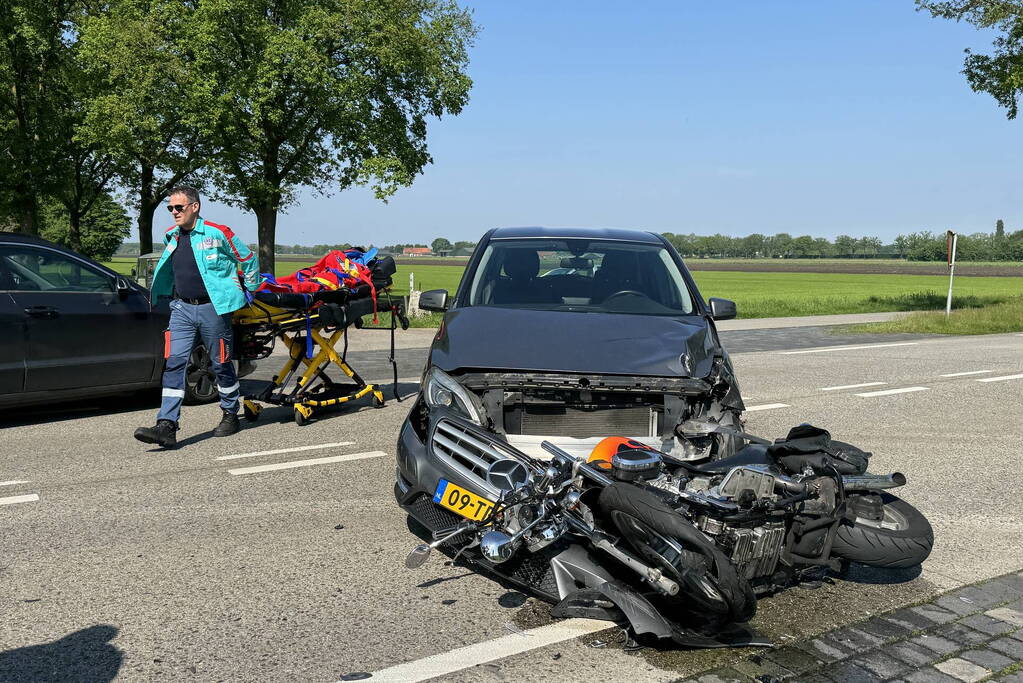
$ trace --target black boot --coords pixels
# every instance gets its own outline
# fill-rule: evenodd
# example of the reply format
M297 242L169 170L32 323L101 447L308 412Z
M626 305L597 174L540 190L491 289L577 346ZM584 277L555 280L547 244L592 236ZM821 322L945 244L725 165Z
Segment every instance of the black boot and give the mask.
M213 436L220 437L229 436L238 432L240 428L239 419L237 414L229 413L225 411L221 421L213 432Z
M172 448L176 446L176 437L175 433L178 428L176 424L170 420L160 419L154 427L146 428L138 428L133 435L136 439L144 443L157 444L165 448Z

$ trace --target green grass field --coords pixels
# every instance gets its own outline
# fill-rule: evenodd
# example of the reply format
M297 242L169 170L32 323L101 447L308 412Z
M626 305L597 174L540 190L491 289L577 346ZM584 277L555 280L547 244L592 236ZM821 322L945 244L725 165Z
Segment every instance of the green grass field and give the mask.
M917 275L715 271L696 271L693 275L705 298L714 296L735 300L740 318L754 318L875 312L940 310L944 308L948 282L947 277ZM955 281L954 308L973 308L996 305L1023 296L1023 277L957 277ZM398 266L392 291L396 295L407 294L410 273L414 278L419 291L441 288L453 293L457 288L463 272L463 265L402 265ZM134 263L134 259L116 259L106 265L128 275ZM275 270L278 276L290 273L303 265L298 262L278 262Z

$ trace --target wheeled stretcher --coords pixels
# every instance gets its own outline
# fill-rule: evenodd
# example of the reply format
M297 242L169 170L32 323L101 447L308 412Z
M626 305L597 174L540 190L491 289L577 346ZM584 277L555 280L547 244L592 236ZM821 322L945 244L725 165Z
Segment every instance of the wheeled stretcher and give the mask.
M394 374L394 398L399 401L394 336L397 326L408 329L408 321L400 301L393 301L387 293L373 298L370 286L360 286L307 294L260 291L254 293L250 305L235 312L233 318L236 356L241 360L266 359L272 352L277 339L288 349L288 358L278 373L258 392L243 396L243 413L249 421L257 420L264 404L293 406L295 423L304 426L316 410L371 396L375 407L384 407L384 395L379 385L367 383L346 361L349 326L362 327L363 315L390 313L390 326L371 329L390 332L390 361ZM351 382L336 382L326 371L335 365ZM340 355L336 347L342 339L344 343Z

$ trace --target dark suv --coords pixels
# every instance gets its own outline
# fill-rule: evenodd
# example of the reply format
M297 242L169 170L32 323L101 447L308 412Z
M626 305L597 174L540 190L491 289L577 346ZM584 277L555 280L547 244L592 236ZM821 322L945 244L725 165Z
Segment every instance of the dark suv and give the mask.
M129 279L85 257L40 238L10 233L0 233L0 356L0 407L98 396L159 386L163 367L164 334L169 316L167 301L152 306L148 290ZM216 397L216 387L205 366L203 349L195 349L185 396L191 402L206 402Z
M539 443L547 439L574 455L586 455L604 436L627 436L679 458L694 460L729 456L740 441L736 434L744 407L729 358L720 343L714 321L735 317L735 303L720 298L705 302L676 250L661 235L637 231L592 229L505 228L487 232L475 249L455 297L440 289L422 293L420 308L446 312L430 351L421 392L399 434L396 497L409 510L433 498L439 479L458 475L459 485L496 500L484 477L494 455L468 437L444 431L443 414L456 414L530 455L547 458Z

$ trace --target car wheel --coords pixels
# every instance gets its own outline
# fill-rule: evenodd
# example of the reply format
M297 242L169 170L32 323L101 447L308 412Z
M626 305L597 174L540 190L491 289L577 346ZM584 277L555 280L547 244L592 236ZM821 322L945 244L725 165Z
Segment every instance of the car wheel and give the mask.
M215 377L212 367L211 360L205 345L200 343L196 345L193 349L186 367L185 382L185 395L184 402L190 405L210 403L219 397Z

